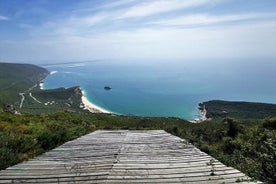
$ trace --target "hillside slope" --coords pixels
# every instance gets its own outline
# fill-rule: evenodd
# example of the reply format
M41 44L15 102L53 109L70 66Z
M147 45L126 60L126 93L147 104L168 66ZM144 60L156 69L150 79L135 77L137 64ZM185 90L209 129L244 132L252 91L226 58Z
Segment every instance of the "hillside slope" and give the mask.
M0 63L0 104L9 104L13 105L17 107L20 105L21 96L18 94L24 92L32 88L36 87L38 83L46 77L49 73L46 69L34 65L28 64L20 64L4 63Z
M49 71L41 67L29 64L0 63L0 111L6 110L15 112L36 114L43 113L53 112L61 110L76 111L84 111L80 108L81 98L82 95L79 86L66 89L62 88L47 90L41 90L39 84L41 81L49 75Z

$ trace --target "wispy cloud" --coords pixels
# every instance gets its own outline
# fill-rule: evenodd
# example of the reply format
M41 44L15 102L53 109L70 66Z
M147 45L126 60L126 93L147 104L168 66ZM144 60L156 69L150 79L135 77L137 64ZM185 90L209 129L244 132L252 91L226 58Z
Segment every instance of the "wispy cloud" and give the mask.
M34 31L35 34L40 33L51 36L58 35L62 37L66 36L79 35L86 37L88 34L97 32L97 29L101 31L95 34L101 34L105 31L116 31L119 29L129 28L136 29L140 29L148 26L147 22L144 18L148 16L155 15L161 18L163 13L171 12L175 10L183 9L187 9L209 4L215 4L224 0L192 0L194 1L186 0L153 0L149 1L139 0L140 1L134 0L121 0L123 1L112 2L105 4L101 5L95 9L94 7L88 8L91 7L82 3L81 7L78 11L74 11L70 16L66 17L62 17L62 19L52 20L47 22ZM130 18L142 18L138 21L131 22Z
M217 1L218 0L192 0L194 1L188 0L168 0L170 1L162 0L156 0L154 1L147 1L136 5L128 9L124 12L122 14L119 18L131 18L144 17L161 13L168 12L179 9L189 8L199 6L205 5L209 3L213 3Z
M155 58L181 58L230 57L234 56L241 57L253 56L263 57L268 56L275 57L276 41L276 13L273 11L266 11L262 9L255 9L249 12L247 10L243 11L239 8L234 11L228 9L230 2L229 0L123 0L119 1L83 1L80 3L76 1L67 9L63 9L57 15L53 14L49 8L44 8L51 13L43 15L43 19L32 21L33 16L25 21L20 21L20 30L24 30L23 34L30 36L18 44L18 42L11 43L5 42L1 42L0 47L1 55L8 55L12 56L16 49L18 57L41 58L55 59L59 58L74 59L105 58L105 57L114 58L140 57ZM8 20L8 17L0 16L0 20ZM248 6L248 1L244 3ZM69 9L73 11L66 11Z
M8 44L0 43L1 54L5 57L8 53L13 54L16 50L17 57L22 58L26 57L30 59L41 58L49 60L63 60L94 59L102 58L123 59L129 59L133 58L140 59L146 59L150 58L161 59L203 59L207 61L211 58L242 58L253 57L263 58L268 57L275 58L275 49L276 37L274 37L276 28L276 21L262 23L262 22L240 25L233 25L225 29L225 26L211 27L205 27L189 29L185 29L170 27L156 29L154 28L145 28L133 31L119 31L93 35L87 38L83 37L69 36L56 40L54 39L24 42L20 43L16 42L12 44Z
M231 23L243 21L258 21L276 18L276 14L260 13L243 13L245 14L240 14L220 15L199 14L195 14L189 15L173 18L151 22L149 24L157 25L162 26L182 26L186 27L203 26L217 24Z
M95 16L90 16L82 18L81 21L83 21L84 25L85 24L93 25L100 22L109 17L107 16L109 15L103 14L99 14Z
M5 16L1 16L0 14L0 21L10 20L9 19L9 18Z
M110 9L117 8L122 6L129 5L138 1L134 0L118 0L120 1L116 1L112 2L112 1L106 4L103 4L105 5L98 7L101 9ZM141 3L141 0L140 1Z

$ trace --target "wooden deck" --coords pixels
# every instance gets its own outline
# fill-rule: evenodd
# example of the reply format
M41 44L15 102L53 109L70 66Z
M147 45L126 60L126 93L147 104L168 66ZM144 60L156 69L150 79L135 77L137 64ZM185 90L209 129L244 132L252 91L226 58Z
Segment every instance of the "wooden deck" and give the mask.
M250 183L247 176L239 171L230 167L226 166L182 139L160 130L146 131L134 131L123 130L119 131L96 131L72 141L66 143L61 146L33 159L8 168L0 172L0 183L73 183L172 183Z

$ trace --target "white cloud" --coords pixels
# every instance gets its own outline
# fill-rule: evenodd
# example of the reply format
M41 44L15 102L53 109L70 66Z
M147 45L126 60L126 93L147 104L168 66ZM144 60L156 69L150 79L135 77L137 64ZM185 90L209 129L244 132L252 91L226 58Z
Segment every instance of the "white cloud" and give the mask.
M258 13L253 13L249 14L240 14L222 15L218 15L198 14L188 15L170 19L157 21L148 24L152 24L164 26L198 26L223 23L235 22L239 21L252 20L256 21L259 19L265 19L276 18L276 14Z
M276 34L276 22L255 23L244 25L238 25L211 27L188 29L173 29L169 28L163 29L142 29L130 32L122 31L99 35L88 39L76 38L72 42L83 46L82 49L87 50L94 56L98 56L100 58L106 57L115 58L155 58L159 59L164 58L168 59L181 58L179 59L188 58L208 58L227 58L266 57L275 57L276 44L276 39L272 36Z
M137 0L117 0L119 1L110 2L100 7L102 9L108 9L115 8L126 5L130 4L136 1Z
M114 58L133 58L176 59L191 58L200 59L204 58L255 57L269 57L276 58L275 49L276 51L276 26L275 13L247 13L223 15L203 14L203 13L187 15L185 11L173 15L178 17L168 19L163 17L161 13L172 11L181 8L193 13L193 8L203 5L209 5L219 0L181 0L155 1L151 0L145 1L131 1L128 5L128 1L118 1L121 3L108 4L97 11L88 12L90 11L75 12L67 16L63 16L56 19L49 19L49 21L37 27L30 27L27 29L33 37L25 41L13 43L0 43L0 49L2 58L12 58L15 54L19 59L26 58L30 59L34 58L39 60L74 60L91 59ZM159 15L151 18L151 22L147 22L146 16ZM134 17L141 19L133 21L127 18L135 18Z
M0 14L0 21L10 20L9 19L9 18L5 16L1 16Z
M161 29L149 28L145 28L132 31L116 31L109 33L105 33L94 35L90 35L89 37L69 36L58 39L30 41L30 42L15 43L11 45L2 43L0 46L2 51L1 56L8 59L8 55L16 52L18 58L26 58L30 59L34 58L42 60L74 60L97 59L109 58L116 59L203 59L207 61L211 58L221 58L225 59L230 58L276 58L275 52L276 46L276 21L270 21L266 22L254 22L242 25L234 25L194 28L188 29L183 29L171 27Z
M106 31L105 26L112 31L112 26L117 27L130 27L139 29L142 25L136 25L131 22L127 22L126 18L137 17L143 17L149 15L157 14L165 12L171 11L182 8L191 8L196 6L200 6L206 4L212 4L223 0L192 0L194 1L186 0L163 0L141 1L127 1L123 1L113 2L100 7L99 11L96 13L87 11L80 13L76 11L71 16L60 19L50 21L39 27L33 31L32 35L38 35L35 37L48 36L58 36L62 37L76 35L81 35L85 38L89 34L93 33L100 27L97 27L100 23L104 31ZM119 5L125 5L122 7Z
M199 6L207 4L216 2L218 0L168 0L170 1L164 0L156 0L152 1L148 1L141 3L126 10L122 14L119 18L128 18L143 17L171 11L179 9L188 8Z
M66 19L50 21L45 23L41 26L33 29L31 33L31 34L34 38L38 38L43 39L40 37L45 37L47 40L50 36L50 38L59 39L63 39L64 37L77 35L81 35L86 36L86 34L85 33L90 31L94 29L97 24L104 22L111 15L103 13L99 13L101 14L96 14L81 16L75 16L69 17Z
M228 58L269 57L276 58L275 52L276 48L276 38L272 35L276 35L276 21L271 22L255 23L244 25L235 25L219 27L210 27L187 29L168 28L162 29L143 29L132 32L119 32L108 35L104 35L106 40L110 40L109 45L112 45L114 52L111 52L111 56L117 57L150 58L155 58L159 59L164 58L169 59L169 58L173 59L177 58L181 59L190 58L200 59L207 58ZM105 38L98 38L101 40Z
M79 24L80 23L86 25L94 25L98 23L99 23L105 19L109 17L109 15L105 14L98 14L96 15L88 16L76 19L76 22L77 20Z

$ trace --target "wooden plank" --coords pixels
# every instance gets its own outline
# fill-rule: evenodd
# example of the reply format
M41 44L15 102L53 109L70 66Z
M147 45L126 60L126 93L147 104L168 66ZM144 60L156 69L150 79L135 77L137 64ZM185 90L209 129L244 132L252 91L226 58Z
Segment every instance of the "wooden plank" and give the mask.
M125 130L111 131L107 130L105 131L97 131L66 143L38 157L6 169L0 172L0 183L84 183L236 183L234 182L249 179L246 175L230 167L227 167L215 159L213 168L215 169L214 175L211 174L212 167L209 164L212 157L201 151L186 141L180 138L167 133L162 130L138 131L131 131Z

